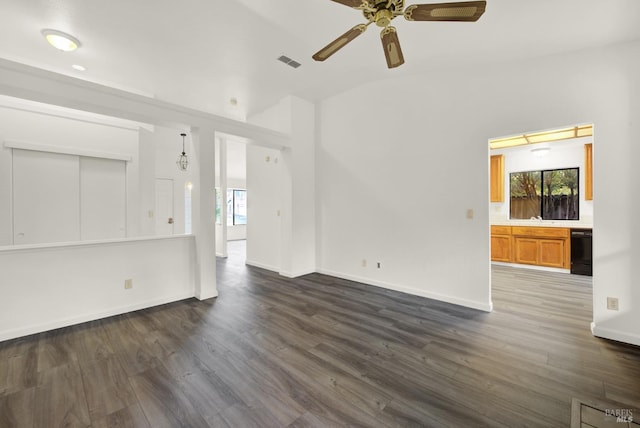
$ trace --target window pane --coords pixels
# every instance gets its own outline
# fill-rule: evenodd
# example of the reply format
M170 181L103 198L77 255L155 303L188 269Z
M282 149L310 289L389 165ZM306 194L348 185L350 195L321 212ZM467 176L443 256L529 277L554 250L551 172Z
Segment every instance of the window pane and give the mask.
M528 172L519 172L510 174L510 219L525 219L536 218L541 215L541 171L530 171Z
M233 224L238 225L245 225L247 221L246 191L247 190L234 190L234 209Z
M227 225L232 224L233 218L233 189L227 189L227 200L226 204L227 210Z
M221 209L222 203L221 192L220 188L215 188L215 200L216 220L216 224L221 224Z
M542 207L542 217L546 220L579 220L578 172L577 168L563 169L542 171L543 190Z

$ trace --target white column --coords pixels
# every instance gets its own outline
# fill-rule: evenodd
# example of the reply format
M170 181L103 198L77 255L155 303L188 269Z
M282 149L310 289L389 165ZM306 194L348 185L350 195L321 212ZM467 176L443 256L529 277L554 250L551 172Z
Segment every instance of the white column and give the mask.
M281 269L280 273L284 276L295 277L315 272L316 268L316 218L315 195L315 106L309 102L296 97L291 97L291 124L292 148L282 150L282 222Z
M215 231L215 131L200 129L192 127L191 134L194 150L190 167L195 169L196 178L192 192L192 230L195 237L196 251L196 297L201 300L217 297L216 278Z

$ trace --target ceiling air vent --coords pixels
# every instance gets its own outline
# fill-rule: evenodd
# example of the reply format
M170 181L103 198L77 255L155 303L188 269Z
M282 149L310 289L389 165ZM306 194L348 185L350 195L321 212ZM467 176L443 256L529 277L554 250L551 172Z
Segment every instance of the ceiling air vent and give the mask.
M294 68L297 68L301 66L301 63L298 62L286 56L283 55L276 59Z

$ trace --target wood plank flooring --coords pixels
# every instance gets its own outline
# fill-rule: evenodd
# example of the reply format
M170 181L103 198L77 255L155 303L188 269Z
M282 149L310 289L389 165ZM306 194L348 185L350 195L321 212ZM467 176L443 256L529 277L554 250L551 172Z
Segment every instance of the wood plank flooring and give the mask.
M383 427L408 426L447 427L569 427L573 398L622 402L640 419L640 348L600 339L591 336L591 278L495 266L493 270L493 313L486 313L318 274L292 279L245 265L237 256L243 243L230 243L230 260L218 260L219 298L201 302L193 299L0 343L0 427L306 427L351 426Z

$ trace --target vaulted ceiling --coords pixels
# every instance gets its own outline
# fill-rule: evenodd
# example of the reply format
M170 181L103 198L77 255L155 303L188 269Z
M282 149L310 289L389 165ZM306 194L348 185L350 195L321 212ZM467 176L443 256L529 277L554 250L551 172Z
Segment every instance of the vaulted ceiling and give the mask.
M144 94L185 106L237 118L262 110L291 93L314 101L369 81L461 67L473 70L491 63L520 60L640 39L640 2L636 0L539 0L535 1L487 0L487 11L477 23L408 22L401 18L394 20L407 63L396 69L387 69L377 28L373 27L325 62L317 63L310 58L315 52L356 24L365 22L360 12L330 0L120 0L98 1L76 0L0 0L2 23L0 27L0 57L92 81ZM70 53L55 50L46 43L40 32L44 27L69 32L82 42L81 48ZM294 69L275 59L284 54L301 63L301 67ZM75 63L88 69L82 73L71 68ZM238 99L237 106L230 105L230 98Z

